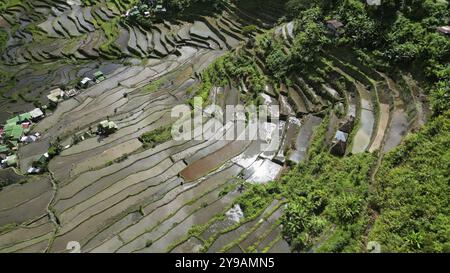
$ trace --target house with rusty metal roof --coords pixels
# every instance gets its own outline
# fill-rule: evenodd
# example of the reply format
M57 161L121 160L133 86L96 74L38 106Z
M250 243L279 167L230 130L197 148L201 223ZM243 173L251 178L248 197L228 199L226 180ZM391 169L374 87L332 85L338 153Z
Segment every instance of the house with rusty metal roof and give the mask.
M332 20L330 20L326 21L327 28L336 36L342 35L343 31L344 24L338 20L334 19Z

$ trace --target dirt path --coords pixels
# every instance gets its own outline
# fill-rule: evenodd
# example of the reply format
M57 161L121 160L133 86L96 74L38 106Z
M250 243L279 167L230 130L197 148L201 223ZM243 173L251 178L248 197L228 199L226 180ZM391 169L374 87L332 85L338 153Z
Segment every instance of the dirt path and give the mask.
M364 248L360 251L365 252L367 252L367 249L369 241L369 235L380 213L380 212L375 209L370 207L370 205L369 204L370 219L363 236L363 242ZM369 187L369 199L376 191L376 174L377 174L382 163L383 155L381 152L378 152L377 157L376 163L375 163L371 172L371 175Z
M54 232L48 243L47 247L44 251L45 253L49 252L54 239L60 227L59 221L57 217L54 213L51 207L56 197L58 189L57 183L56 183L52 172L48 172L50 173L50 180L52 184L52 188L53 192L52 197L47 207L47 212L49 217L51 221L54 226Z

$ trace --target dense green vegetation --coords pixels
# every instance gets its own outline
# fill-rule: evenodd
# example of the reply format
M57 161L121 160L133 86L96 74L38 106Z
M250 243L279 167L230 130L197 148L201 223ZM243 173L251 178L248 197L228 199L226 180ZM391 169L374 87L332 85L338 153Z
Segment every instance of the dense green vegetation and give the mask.
M447 24L449 13L448 1L382 1L382 6L368 6L364 1L352 0L328 1L320 0L314 1L292 0L288 2L290 17L298 22L297 32L291 52L288 56L281 55L277 46L267 48L273 64L275 55L278 68L278 72L284 72L303 69L316 61L322 48L331 45L354 48L372 66L388 69L413 67L418 71L425 71L424 75L432 80L448 80L450 76L450 70L448 62L450 55L450 39L436 32L436 27ZM332 38L326 35L326 28L324 22L328 19L339 19L345 26L345 32L338 38Z
M331 155L326 149L310 150L309 160L298 165L280 180L269 186L265 185L252 186L252 190L246 192L240 200L245 204L257 204L261 197L270 194L274 197L282 196L288 203L282 220L283 232L294 251L306 251L312 248L318 252L364 252L367 241L376 241L380 243L384 252L450 252L450 224L449 220L450 190L449 186L450 180L450 110L445 115L441 115L423 128L421 132L410 135L404 143L386 156L377 174L374 183L370 181L370 174L377 157L373 154L367 153L338 158ZM316 130L316 142L323 140L323 130ZM374 219L376 223L368 230Z
M142 92L145 94L154 92L158 90L164 83L165 78L161 78L161 79L156 80L152 82L148 85L143 88Z
M104 52L110 53L112 49L111 48L112 45L117 38L117 36L119 33L118 29L118 25L120 22L120 18L115 18L110 21L101 23L100 26L103 30L107 39L105 43L100 46L100 49ZM112 55L117 54L116 51L112 51Z
M241 100L247 104L257 103L255 94L256 95L263 91L267 80L264 74L259 69L252 58L246 56L233 53L229 53L219 58L209 67L202 73L202 85L190 95L194 96L201 97L204 103L208 103L209 94L213 86L224 86L228 85L229 81L234 81L234 85L240 85L241 82L246 81L248 86L255 91L251 94L242 94ZM191 99L190 104L193 105L193 100Z
M449 252L450 225L448 220L449 192L449 114L443 115L449 108L449 75L450 39L436 32L436 27L448 22L448 3L444 1L414 1L400 5L384 0L382 7L369 7L358 1L319 1L309 9L301 10L301 1L290 1L291 5L299 5L299 13L302 19L311 17L311 13L317 14L318 6L322 7L323 18L340 18L346 26L346 33L336 42L343 46L352 47L376 68L391 71L400 68L412 67L426 72L422 76L426 77L436 118L419 133L411 136L398 148L386 156L374 181L376 189L375 194L368 190L368 177L364 178L374 157L366 155L348 157L338 160L326 154L321 154L295 170L283 179L290 194L293 189L302 189L306 193L291 196L291 201L284 218L284 230L291 242L294 250L308 249L317 229L322 228L330 222L335 229L323 244L318 247L317 251L363 251L363 234L370 219L369 209L375 209L380 215L369 235L369 239L380 242L384 251L405 252ZM326 218L313 218L317 214L311 213L314 203L308 200L319 199L321 204L323 195L328 198L327 202L319 211ZM297 35L295 42L305 33L312 28L308 27ZM325 46L324 39L316 39L319 46ZM342 189L345 193L334 192L330 194L330 190ZM302 46L300 50L310 51L309 46ZM305 65L307 60L295 59ZM307 191L312 187L320 193ZM318 21L309 21L312 25ZM291 58L286 58L288 65ZM380 67L380 63L388 64ZM355 171L358 176L353 177ZM348 163L350 168L345 169Z
M247 56L231 53L220 58L203 73L203 84L200 90L197 94L202 97L204 101L208 96L212 86L226 86L230 80L234 80L236 85L240 85L241 82L245 81L249 87L254 91L252 94L242 94L241 99L244 103L248 104L252 103L257 104L256 95L262 92L267 81L266 77L260 70L253 59Z
M361 239L369 218L368 206L370 171L375 159L374 155L367 153L340 158L330 154L325 143L325 136L327 129L327 119L315 131L315 140L309 149L308 160L298 165L280 180L280 187L284 197L289 201L282 220L284 233L294 251L304 251L313 247L318 251L335 252L360 252L363 247Z
M366 5L361 1L308 1L292 0L288 3L299 21L307 20L308 24L301 24L290 56L281 56L282 61L274 67L279 72L297 70L295 62L308 67L310 58L318 55L314 44L323 49L329 43L317 29L324 28L316 25L326 19L337 18L345 24L345 33L333 41L343 47L353 48L367 64L378 69L393 72L399 69L409 70L419 78L423 78L429 92L435 118L417 134L410 135L404 143L385 157L375 179L375 192L368 191L368 171L374 157L368 155L352 156L337 160L326 154L319 154L283 179L288 194L298 189L303 192L293 195L289 194L291 200L284 219L285 233L290 239L295 250L308 249L317 229L333 222L335 229L330 238L317 250L334 251L356 251L361 248L361 236L369 219L367 212L369 208L381 213L369 235L370 239L380 242L385 251L404 252L448 252L450 235L449 210L449 177L450 117L449 112L450 80L450 39L438 33L435 28L448 23L450 4L446 1L383 1L380 7ZM312 200L317 200L320 208L316 214ZM326 202L321 199L322 195L327 197ZM305 41L304 36L313 38Z
M374 195L374 201L381 213L370 235L371 239L382 243L386 251L395 252L450 252L450 167L450 110L425 126L419 134L410 135L402 145L385 157L384 161L377 175L376 193Z
M162 0L162 4L168 8L168 10L174 13L178 13L184 11L190 7L194 6L196 4L201 3L199 4L204 4L211 7L216 8L223 2L227 0Z
M321 252L365 252L367 242L372 240L381 243L383 251L404 252L450 252L449 196L450 144L450 39L436 31L437 26L449 24L449 1L383 1L381 6L368 6L365 1L349 0L326 1L322 0L309 1L292 0L287 3L290 18L297 22L296 35L288 51L282 42L272 38L271 33L256 37L254 51L265 64L271 79L267 79L255 63L255 59L243 54L229 54L219 59L204 74L209 85L224 86L231 80L236 82L247 81L256 95L261 92L266 81L288 80L290 75L301 73L310 79L324 74L321 65L329 50L336 46L355 53L359 61L372 68L390 74L396 74L399 70L411 72L427 90L432 105L433 119L419 132L411 135L396 149L385 156L377 170L377 154L366 153L339 158L331 156L324 142L326 128L325 123L315 131L315 142L310 148L308 160L297 166L281 179L273 184L252 186L239 200L246 209L268 195L286 199L287 205L282 221L284 234L294 251L306 251L310 249ZM343 22L345 29L342 35L335 37L329 34L324 22L330 19L337 19ZM373 171L378 171L372 181L371 176Z
M342 158L331 155L324 137L328 129L327 119L314 131L314 141L309 149L307 160L292 168L280 180L264 185L244 184L245 193L233 202L240 205L245 215L244 221L254 218L275 198L287 203L281 221L284 235L294 251L341 252L364 252L368 241L381 242L382 252L450 252L450 38L437 32L436 27L449 24L450 6L447 0L383 0L381 6L371 6L360 0L289 0L287 6L288 16L284 19L296 21L295 36L288 49L284 42L273 38L271 31L255 37L259 29L256 25L243 26L242 34L248 38L247 44L215 61L202 75L202 84L188 92L207 101L213 86L225 86L232 82L235 87L243 84L252 91L241 95L244 102L258 104L258 97L268 82L276 88L280 82L288 83L292 75L300 75L309 82L320 81L327 74L323 66L334 47L350 53L366 66L396 76L400 70L411 73L426 90L431 103L433 117L419 132L409 135L398 147L378 161L381 155L374 153L351 154ZM224 0L159 0L168 10L168 16L184 13L201 13L197 5L219 7ZM107 40L99 49L108 56L117 57L114 42L118 36L118 25L121 19L115 19L99 24ZM146 148L152 148L171 139L171 125L142 134L139 138ZM344 32L339 36L330 35L324 21L336 18L344 24ZM142 88L143 94L154 92L161 88L165 79L161 78ZM61 147L58 142L52 144L48 151L51 158L60 153ZM0 29L0 51L4 48L8 34ZM198 236L208 225L194 227L188 234ZM0 11L19 2L10 0L0 4ZM231 188L224 187L219 195L224 196L236 187L234 183ZM84 5L94 5L97 0L83 0ZM260 8L256 0L243 4ZM126 1L127 7L139 1ZM113 162L127 159L126 155ZM263 69L257 62L265 63ZM330 113L321 113L327 117Z
M0 2L0 12L2 12L6 10L8 8L14 6L21 3L19 2L22 0L4 0Z
M163 143L171 139L172 135L171 134L171 130L172 126L170 125L168 126L160 127L156 129L146 133L142 134L139 139L144 145L144 148L152 148L159 144Z
M8 35L7 32L2 29L0 29L0 52L4 52L3 51L6 45L8 39ZM6 71L2 71L4 70L2 68L0 71L0 80L3 84L4 83L8 80L8 75ZM1 90L0 92L1 94Z
M262 196L270 195L275 198L285 199L287 204L282 221L284 234L294 251L305 251L313 247L316 251L331 252L359 252L364 249L363 236L370 218L369 203L370 193L370 171L376 157L369 153L354 155L343 158L333 157L323 145L326 129L326 122L315 130L316 140L309 152L309 160L298 165L277 182L266 185L252 185L239 200L244 208L251 207L258 203Z
M0 51L4 51L3 50L6 45L6 41L7 43L8 36L7 32L1 29L0 30Z

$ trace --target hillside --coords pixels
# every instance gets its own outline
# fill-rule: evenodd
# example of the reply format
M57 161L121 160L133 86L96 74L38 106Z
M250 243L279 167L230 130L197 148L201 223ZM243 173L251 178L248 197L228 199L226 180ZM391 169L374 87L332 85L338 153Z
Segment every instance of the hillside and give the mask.
M162 1L100 0L79 1L8 0L0 3L0 91L1 155L6 158L0 170L0 252L68 252L68 242L79 241L82 252L370 252L373 244L379 244L382 252L450 252L449 196L450 192L450 37L442 27L450 24L450 4L446 1L383 1L379 7L359 0L311 1L228 0ZM256 119L250 110L254 107L269 107L270 117L255 121L261 129L257 138L242 138ZM229 106L243 110L228 121ZM35 107L43 111L42 117L27 116ZM185 112L181 119L172 113L182 105ZM174 139L178 134L190 134L190 139ZM180 120L186 123L175 132L173 128Z

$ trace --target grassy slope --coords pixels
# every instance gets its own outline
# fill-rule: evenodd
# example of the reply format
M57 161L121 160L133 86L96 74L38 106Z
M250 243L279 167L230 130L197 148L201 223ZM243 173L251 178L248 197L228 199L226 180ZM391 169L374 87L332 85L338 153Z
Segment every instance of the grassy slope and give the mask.
M449 185L450 165L450 110L445 115L439 116L424 127L420 132L411 135L396 149L386 156L377 174L374 186L375 191L371 191L370 178L371 169L375 161L375 155L366 153L340 158L335 157L323 150L310 151L310 160L299 165L277 182L277 186L266 187L272 194L284 196L289 204L283 218L284 232L295 251L305 251L311 248L319 252L358 252L365 251L365 237L370 220L372 207L380 213L369 233L369 241L379 241L384 252L450 252L450 220L448 216L450 212L450 189ZM322 136L320 128L316 131L316 146L320 147ZM257 197L252 191L242 198L248 202Z
M369 238L381 243L384 251L393 252L450 252L450 186L450 111L443 115L438 117L425 126L418 134L410 135L403 144L389 154L385 159L376 177L377 182L376 202L380 207L381 215L377 220L370 234Z
M325 148L324 140L328 122L324 121L321 127L316 128L315 139L309 150L309 160L299 165L281 179L281 188L289 203L283 219L283 231L295 251L303 251L312 248L320 252L360 252L363 246L361 238L369 219L368 205L369 187L369 178L370 170L375 158L372 154L367 153L349 156L344 158L333 157Z

